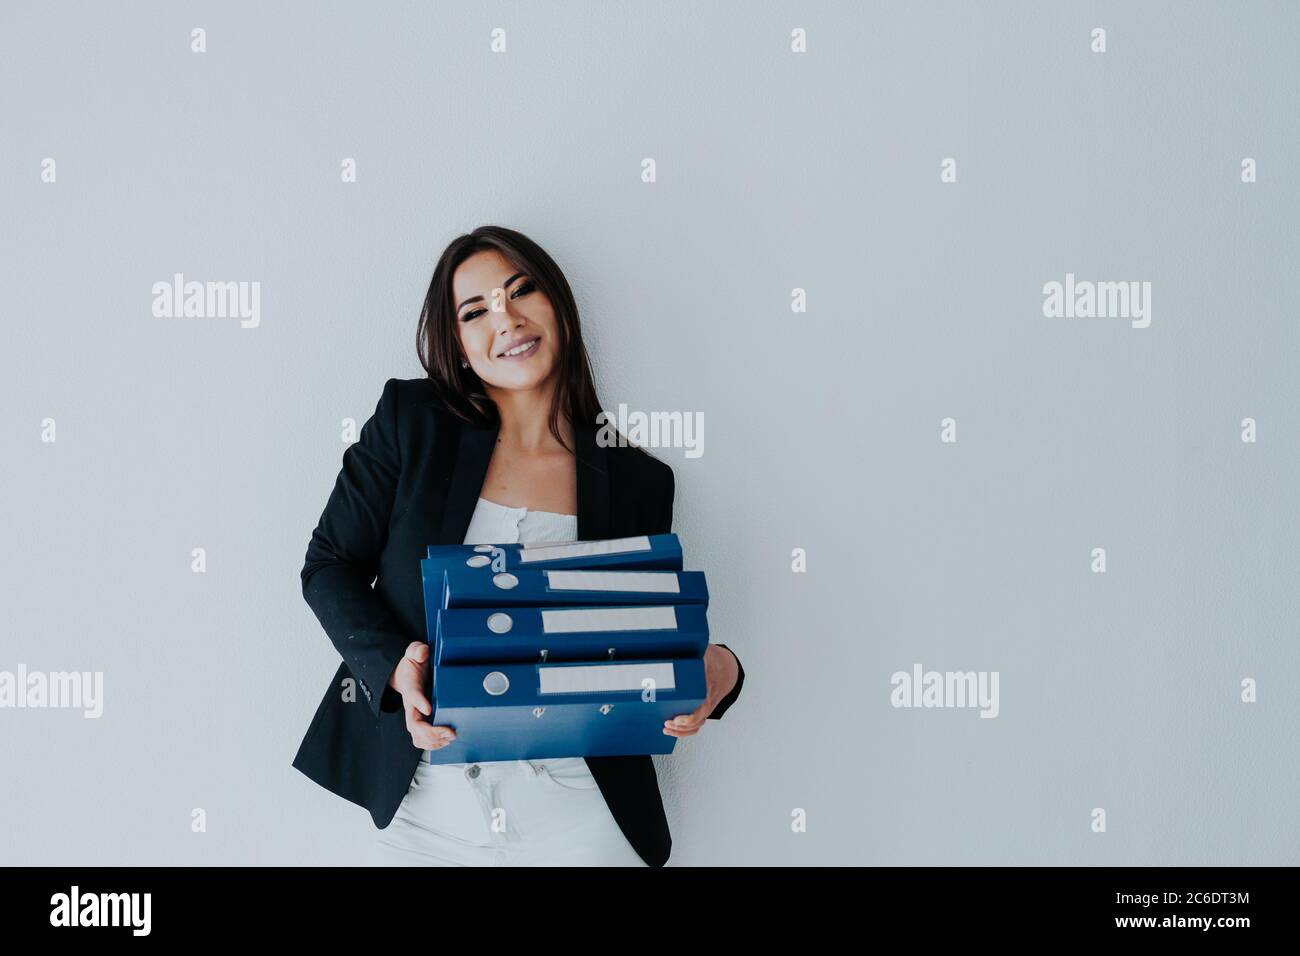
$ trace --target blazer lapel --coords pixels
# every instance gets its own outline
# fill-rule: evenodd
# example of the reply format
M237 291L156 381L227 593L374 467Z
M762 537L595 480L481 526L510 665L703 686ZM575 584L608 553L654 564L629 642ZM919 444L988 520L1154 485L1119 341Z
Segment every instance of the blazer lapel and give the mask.
M598 445L596 439L596 427L588 424L574 426L574 438L577 461L577 485L578 535L580 540L597 540L611 537L610 504L610 480L608 462L608 449Z
M458 446L439 536L439 544L459 544L463 542L479 498L498 434L498 427L483 428L461 423ZM610 538L610 481L608 465L608 450L598 445L595 426L583 425L574 427L576 462L578 535L583 541Z
M497 427L481 428L461 422L458 446L439 536L439 544L463 544L481 491L498 433Z

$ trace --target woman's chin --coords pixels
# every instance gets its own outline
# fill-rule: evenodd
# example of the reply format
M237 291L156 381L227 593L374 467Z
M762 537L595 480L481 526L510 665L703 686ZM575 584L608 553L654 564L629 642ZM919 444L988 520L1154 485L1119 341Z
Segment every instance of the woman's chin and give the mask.
M500 374L499 369L494 379L485 383L491 386L501 389L518 391L535 389L543 385L550 376L549 371L544 369L539 365L536 369L528 368L521 368L517 370L511 370L506 374Z

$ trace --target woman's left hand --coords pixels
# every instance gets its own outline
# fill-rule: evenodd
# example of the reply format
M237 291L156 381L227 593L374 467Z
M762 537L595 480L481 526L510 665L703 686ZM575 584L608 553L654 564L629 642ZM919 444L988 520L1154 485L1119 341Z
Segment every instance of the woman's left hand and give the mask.
M705 701L691 714L678 716L665 721L663 732L674 737L688 737L697 733L719 701L730 693L735 686L739 675L737 659L727 648L709 644L703 657L707 688Z

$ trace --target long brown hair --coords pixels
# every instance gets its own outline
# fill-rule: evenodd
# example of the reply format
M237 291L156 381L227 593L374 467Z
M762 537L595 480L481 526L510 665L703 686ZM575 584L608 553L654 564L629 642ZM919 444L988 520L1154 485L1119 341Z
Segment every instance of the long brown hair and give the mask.
M484 225L451 241L436 263L417 327L417 351L421 364L435 384L444 407L462 421L481 427L499 427L499 412L473 369L460 366L465 356L459 337L451 280L458 265L478 251L498 250L513 267L531 277L553 305L559 332L557 385L548 418L551 434L571 452L558 427L563 414L575 428L582 422L595 427L597 414L601 411L582 337L577 305L567 280L550 255L529 237L507 227Z

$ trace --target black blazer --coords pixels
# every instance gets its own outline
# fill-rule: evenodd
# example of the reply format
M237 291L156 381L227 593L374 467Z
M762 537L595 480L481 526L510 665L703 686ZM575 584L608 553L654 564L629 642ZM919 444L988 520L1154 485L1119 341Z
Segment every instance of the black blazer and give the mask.
M428 544L463 544L496 441L497 430L467 426L441 408L430 379L387 380L373 416L363 426L358 441L344 450L341 471L309 544L301 577L303 595L343 659L315 714L292 765L326 789L368 809L377 827L387 828L408 789L421 755L406 729L400 696L386 684L410 642L426 638L420 567ZM596 423L576 424L578 538L597 539L670 532L675 479L671 467L636 447L599 447ZM612 814L630 844L649 866L662 866L670 855L671 839L651 756L587 757L587 763ZM736 685L709 716L719 719L740 694L744 674L741 668Z

